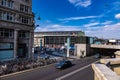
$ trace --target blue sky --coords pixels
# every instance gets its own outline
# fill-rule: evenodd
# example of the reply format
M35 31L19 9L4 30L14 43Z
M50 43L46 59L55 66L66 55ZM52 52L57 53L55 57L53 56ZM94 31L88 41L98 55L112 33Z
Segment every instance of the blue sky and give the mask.
M33 0L33 5L32 3L33 8L34 9L32 9L35 14L36 24L37 24L41 25L34 31L65 31L80 30L84 31L87 36L95 36L101 38L113 38L120 39L120 4L120 0ZM41 20L37 20L38 15L39 16L41 17Z

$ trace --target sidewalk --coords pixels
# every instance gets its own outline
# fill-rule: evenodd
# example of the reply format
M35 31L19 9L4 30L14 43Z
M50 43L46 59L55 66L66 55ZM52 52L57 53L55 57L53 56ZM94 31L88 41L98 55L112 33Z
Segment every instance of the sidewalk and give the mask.
M73 59L81 59L77 56L70 55L70 57L68 58Z
M53 52L52 54L58 56L62 57L66 57L66 54L64 53ZM71 55L70 54L69 59L80 59L78 56Z
M67 55L63 53L54 52L51 54L61 57L65 57Z

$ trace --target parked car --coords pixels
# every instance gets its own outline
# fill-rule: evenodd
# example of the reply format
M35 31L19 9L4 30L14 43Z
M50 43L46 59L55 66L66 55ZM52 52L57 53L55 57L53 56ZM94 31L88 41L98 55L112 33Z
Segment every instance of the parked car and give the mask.
M62 60L60 61L55 64L55 68L60 69L68 68L68 67L72 66L72 65L71 61L67 60Z

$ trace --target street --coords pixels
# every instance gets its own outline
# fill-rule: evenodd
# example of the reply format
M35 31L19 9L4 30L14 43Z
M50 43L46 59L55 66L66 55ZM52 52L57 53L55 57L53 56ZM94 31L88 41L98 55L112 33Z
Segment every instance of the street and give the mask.
M17 74L10 76L5 77L0 79L1 80L93 80L94 78L92 69L90 65L92 63L98 60L92 57L90 58L83 59L79 60L76 60L72 61L73 65L72 67L66 69L60 70L57 69L53 66L55 65L46 66L48 67L41 68L26 72L18 74ZM69 75L69 73L71 73L72 72L75 73L71 75ZM68 73L68 75L69 76L65 77L63 76L65 75L67 75ZM77 72L73 72L74 71L77 70ZM76 69L80 69L79 71ZM61 78L63 77L65 78ZM84 67L85 66L87 67Z

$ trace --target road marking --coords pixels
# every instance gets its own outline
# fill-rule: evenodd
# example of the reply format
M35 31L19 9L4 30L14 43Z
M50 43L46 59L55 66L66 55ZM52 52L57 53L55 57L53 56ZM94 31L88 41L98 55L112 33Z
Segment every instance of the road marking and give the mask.
M74 74L78 72L91 66L91 64L98 62L100 60L96 61L90 64L78 69L67 74L65 74L65 75L55 79L56 80L61 80L65 78Z

